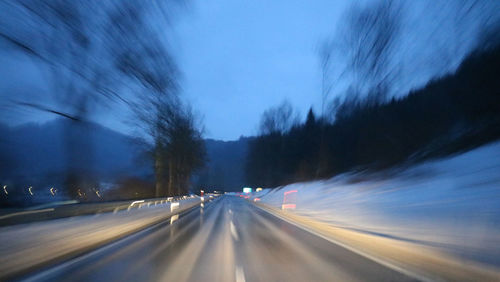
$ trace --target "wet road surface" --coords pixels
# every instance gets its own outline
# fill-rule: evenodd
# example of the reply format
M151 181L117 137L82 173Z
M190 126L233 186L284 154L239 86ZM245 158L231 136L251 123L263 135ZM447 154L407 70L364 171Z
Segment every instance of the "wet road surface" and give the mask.
M171 281L370 281L410 281L414 279L375 262L286 222L262 210L243 199L232 196L223 196L218 198L152 227L85 255L22 279L34 281Z

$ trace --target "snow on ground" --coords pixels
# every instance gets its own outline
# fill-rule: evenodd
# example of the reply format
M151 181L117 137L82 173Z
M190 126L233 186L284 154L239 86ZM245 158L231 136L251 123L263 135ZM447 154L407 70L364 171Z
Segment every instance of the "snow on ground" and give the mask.
M200 198L196 196L174 202L156 203L141 208L140 205L130 204L130 208L118 211L92 215L79 216L0 227L0 255L0 280L5 277L65 256L74 256L76 253L80 253L144 228L190 208L200 203Z
M325 181L297 183L274 189L266 189L253 195L260 198L261 202L279 208L285 207L300 215L307 216L329 224L433 247L476 261L500 266L500 141L462 154L439 160L427 162L398 172L382 173L373 175L353 174L344 174Z

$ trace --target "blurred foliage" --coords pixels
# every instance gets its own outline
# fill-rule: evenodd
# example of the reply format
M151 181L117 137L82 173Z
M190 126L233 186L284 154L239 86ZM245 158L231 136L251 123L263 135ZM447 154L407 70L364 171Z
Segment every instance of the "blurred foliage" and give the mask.
M12 103L19 107L27 107L60 116L70 121L60 138L66 141L63 147L66 158L66 174L64 182L64 190L70 197L82 199L82 194L96 194L92 190L99 182L98 176L91 174L93 148L90 139L92 132L89 121L103 109L116 108L115 113L124 117L133 112L135 125L139 128L153 159L157 178L157 196L186 194L189 188L189 178L194 169L203 165L204 149L201 139L202 125L195 118L190 107L180 101L178 82L179 73L169 47L171 33L170 26L178 8L182 7L183 1L178 0L150 1L94 1L22 0L18 1L1 1L0 6L0 40L7 46L31 59L34 65L38 67L51 90L39 97L28 88L28 99L12 98Z

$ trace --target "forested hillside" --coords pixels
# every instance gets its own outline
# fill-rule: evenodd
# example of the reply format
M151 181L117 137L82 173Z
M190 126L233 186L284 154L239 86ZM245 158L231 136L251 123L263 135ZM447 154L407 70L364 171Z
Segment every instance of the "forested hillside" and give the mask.
M465 59L455 73L431 81L423 88L412 91L402 98L382 102L357 98L347 99L337 107L333 123L325 122L310 111L305 122L295 126L285 132L276 131L260 136L251 143L249 157L246 165L247 179L252 185L267 186L275 186L293 182L329 177L353 169L379 169L401 164L414 162L467 150L500 138L500 46L482 49L472 53Z
M238 140L232 141L224 141L209 139L204 140L207 152L207 165L196 173L193 181L196 188L203 189L210 191L214 190L225 191L240 191L245 184L245 161L247 157L248 143L253 139L250 137L242 137Z

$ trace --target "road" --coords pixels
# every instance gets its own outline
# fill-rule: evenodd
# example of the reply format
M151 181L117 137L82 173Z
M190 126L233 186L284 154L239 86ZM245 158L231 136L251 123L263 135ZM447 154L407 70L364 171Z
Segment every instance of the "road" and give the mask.
M262 210L243 199L232 196L223 196L213 201L205 203L185 213L102 248L54 267L39 272L23 278L30 281L58 281L62 280L81 281L268 281L410 281L414 279L375 262L286 222Z

